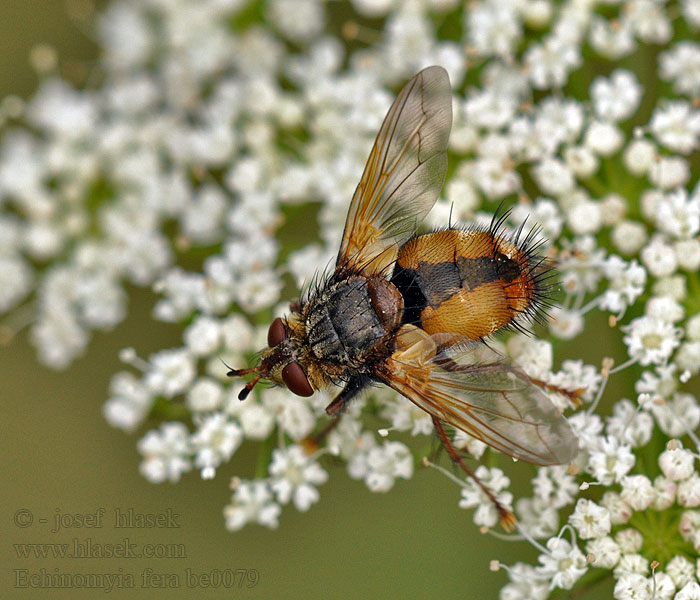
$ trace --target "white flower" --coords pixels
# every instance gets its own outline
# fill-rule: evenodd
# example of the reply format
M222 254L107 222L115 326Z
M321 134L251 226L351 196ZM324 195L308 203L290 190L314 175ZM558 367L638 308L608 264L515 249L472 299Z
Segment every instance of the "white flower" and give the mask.
M536 568L530 565L523 563L517 563L508 569L508 574L510 582L500 590L499 600L546 600L549 596L549 587L546 578L536 572Z
M622 479L621 484L622 488L621 497L630 507L636 511L643 511L651 504L655 497L654 489L650 480L644 475L627 475Z
M700 371L700 342L683 342L675 356L675 362L682 371L681 378L689 379L690 375L694 375Z
M675 323L684 318L684 309L682 305L674 299L668 296L652 296L647 302L645 309L645 314L652 317L666 321L670 323Z
M198 315L184 332L183 337L185 344L192 354L196 356L206 356L213 353L218 349L221 339L221 326L219 321L215 318L202 315Z
M150 360L151 368L146 374L145 383L154 395L161 394L167 398L171 398L185 391L192 382L195 375L195 369L192 357L186 349L173 349L159 352L151 356Z
M639 39L648 43L663 44L667 43L671 37L673 32L671 24L665 12L665 6L651 0L637 0L631 4L627 15L636 34Z
M634 303L644 290L646 282L646 271L634 259L628 263L617 256L611 255L605 259L604 268L604 274L611 284L601 297L600 305L601 309L620 314L624 313L628 306Z
M621 551L625 555L631 555L640 552L643 546L644 540L644 536L636 529L631 527L618 531L615 535L615 539Z
M476 3L470 10L464 12L466 21L467 39L468 44L481 54L487 56L491 54L507 56L512 54L522 35L522 28L515 6L488 0Z
M461 497L458 507L466 509L473 508L477 509L474 515L474 524L485 527L494 527L499 521L499 514L494 504L477 483L469 477L461 491ZM476 476L491 491L501 505L507 510L511 510L513 495L507 489L510 484L509 478L504 475L503 471L497 468L490 469L481 464L475 471Z
M453 445L458 449L464 451L467 455L477 459L483 455L488 446L484 442L461 430L456 429L452 441Z
M299 42L308 42L322 31L325 24L325 18L323 4L320 0L273 0L267 4L268 18L285 35L292 40Z
M392 7L395 3L395 0L352 0L353 7L362 15L370 17L376 17L385 15Z
M624 573L618 579L615 584L614 593L615 600L652 600L653 596L653 590L652 583L647 578L640 574L636 573Z
M582 468L584 468L588 459L588 450L598 447L602 439L603 422L599 415L586 411L580 411L568 418L568 421L579 441L579 448L583 450L577 458L576 462Z
M570 40L565 39L561 36L551 35L545 38L543 44L532 44L525 52L523 59L528 70L528 74L534 88L543 89L551 87L555 88L564 86L567 81L570 72L579 66L581 62L580 47Z
M563 242L565 249L560 261L559 268L561 272L561 282L564 289L567 293L576 294L595 291L602 276L605 251L596 247L596 242L594 236L582 236L576 238L570 243Z
M561 98L550 96L542 100L537 106L534 123L534 132L539 143L547 155L554 154L562 144L574 144L578 139L585 123L584 109L582 104L570 98Z
M610 513L607 509L598 505L594 502L588 499L580 498L577 503L573 513L569 516L569 522L578 532L582 539L598 538L609 534L611 529Z
M570 192L574 185L574 177L572 171L559 159L552 157L546 157L532 168L532 175L536 180L541 190L545 193L557 196Z
M548 467L538 467L537 474L532 481L534 494L547 504L559 509L572 503L578 493L578 486L575 479L571 474L567 472L567 467L563 466L552 466Z
M675 503L677 487L673 481L659 474L654 480L654 499L652 503L652 506L655 510L660 511L667 509Z
M428 435L432 433L433 429L433 424L430 415L413 403L402 397L396 397L385 404L380 413L382 417L391 421L392 425L392 429L399 431L410 431L411 435Z
M681 437L691 431L695 431L700 425L700 405L697 400L692 394L679 392L672 395L670 399L660 402L651 405L651 411L660 429L667 435L673 437Z
M678 592L674 597L674 600L700 600L700 586L696 581L692 581L685 584Z
M235 292L236 300L246 312L252 313L272 305L279 300L280 292L282 288L282 283L273 270L269 269L264 269L257 271L252 271L241 274L235 285Z
M184 233L194 242L204 244L218 241L222 234L221 228L226 207L226 197L220 189L212 186L204 186L199 192L192 202L186 206L180 217L180 225Z
M226 522L226 528L232 532L240 529L249 522L256 522L269 528L276 528L278 524L278 518L282 508L274 500L266 481L241 481L235 480L231 504L225 506L223 511Z
M129 372L122 372L115 375L110 382L110 397L102 409L105 419L113 426L129 431L134 431L147 415L152 406L153 398L146 386Z
M392 76L400 75L406 76L416 69L417 64L431 49L434 43L433 24L427 17L417 12L407 10L403 11L399 10L388 16L385 27L386 35L384 53L386 57L385 67Z
M700 3L696 0L682 0L681 4L681 8L683 16L690 26L697 29L700 25Z
M655 212L655 223L659 229L676 238L690 238L696 236L700 230L700 194L696 194L688 198L687 190L679 188L663 196L659 199Z
M591 539L586 543L586 551L588 555L592 557L590 564L595 567L607 569L611 569L616 565L620 558L621 554L620 546L609 536L604 536Z
M611 517L611 523L614 525L618 525L627 523L634 512L630 506L624 501L618 493L610 491L606 491L601 500L601 504L608 509Z
M553 359L552 344L545 340L539 340L523 334L513 336L508 340L507 347L508 354L516 360L519 366L523 368L530 377L537 378L543 377L552 369Z
M641 411L628 399L624 398L616 402L613 409L613 415L607 418L606 432L610 435L615 437L634 448L646 445L651 438L653 432L654 422L652 417L647 412Z
M5 312L21 301L30 291L34 278L33 271L28 262L19 256L0 256L0 312ZM0 230L0 237L4 233Z
M624 197L617 193L613 192L605 195L600 202L603 223L607 226L611 226L620 222L625 216L629 209L629 203Z
M328 477L328 473L309 457L300 446L294 445L283 449L277 449L273 451L272 460L269 469L271 477L271 487L280 503L285 505L292 499L298 511L307 511L313 503L318 502L319 494L315 486L325 483Z
M243 433L239 425L228 419L224 413L218 412L205 416L202 420L197 430L191 437L191 443L196 453L195 458L195 466L199 468L203 479L210 479L214 477L216 468L224 461L228 461L240 445L243 439Z
M602 216L600 204L594 201L586 199L583 199L574 203L569 210L567 216L567 222L571 230L577 235L593 234L599 231L602 225Z
M27 116L34 125L51 133L57 137L75 141L88 135L97 125L97 108L89 93L81 93L71 89L66 82L56 79L51 79L44 82L37 94L31 101L28 107Z
M671 600L674 596L676 589L672 579L667 574L662 571L655 571L649 579L652 581L653 588L655 591L655 600Z
M549 312L550 320L550 330L552 334L561 339L572 339L581 333L584 328L584 318L580 311L574 310L568 310L558 306L554 306Z
M694 97L700 94L700 45L694 41L682 40L670 50L662 53L659 58L659 76L665 80L672 80L675 92Z
M574 146L564 149L564 158L567 165L576 175L579 179L586 179L594 175L599 168L600 164L598 156L589 148L585 146Z
M694 573L695 569L693 563L685 556L679 554L670 559L665 567L665 572L670 576L677 588L682 588L689 583L694 581ZM700 587L698 587L698 600L700 600Z
M653 185L665 190L669 190L686 184L690 177L690 168L687 160L682 157L659 155L656 160L652 163L648 176Z
M372 492L385 492L392 488L396 478L410 479L413 474L413 458L408 448L400 442L387 441L383 445L371 447L366 456L366 464L367 470L364 476L365 483Z
M611 73L610 78L598 77L592 83L590 93L596 114L600 119L615 122L625 120L632 116L638 107L642 92L641 86L632 72L620 68Z
M586 402L592 401L602 381L602 376L594 366L590 365L585 365L582 360L563 360L561 370L553 374L552 377L548 378L548 382L565 389L572 390L581 389L580 399Z
M504 95L495 90L486 89L486 90L470 93L464 106L465 116L468 121L475 126L490 129L498 129L507 125L513 117L518 107L518 99L515 97Z
M284 432L288 434L293 440L298 441L310 434L316 424L316 420L312 412L306 399L292 395L285 390L277 389L273 390L265 390L264 395L264 401L270 408L274 407L278 423Z
M690 477L694 470L695 456L689 450L679 447L672 449L668 449L661 453L658 459L659 465L665 476L674 481L680 481Z
M589 39L591 45L598 53L607 58L612 59L617 59L630 53L636 47L633 31L628 20L615 20L614 24L610 21L598 15L594 15L591 21Z
M253 329L246 319L238 314L233 314L220 322L220 332L223 339L224 348L242 353L252 347Z
M356 418L346 414L329 434L327 446L332 454L348 460L348 469L351 470L352 458L357 457L356 471L350 474L354 479L363 479L367 471L366 458L366 451L377 444L373 434L362 429L362 425Z
M700 142L700 111L691 109L690 103L684 101L666 102L663 106L656 108L652 116L649 126L652 133L660 143L675 152L687 154L695 150Z
M256 402L252 397L241 403L236 396L231 402L241 404L240 410L236 415L246 438L256 440L264 440L271 432L275 423L275 417L274 412L265 405Z
M587 129L584 138L584 144L593 151L602 156L606 157L611 155L618 151L622 146L624 142L624 136L621 131L615 124L604 121L592 121Z
M520 527L528 532L529 535L537 539L548 538L556 534L559 524L559 515L557 510L551 505L537 497L531 498L519 498L516 502L515 509Z
M626 335L622 338L628 349L629 355L643 366L651 364L664 364L678 345L682 330L675 328L672 324L650 316L643 316L635 319L621 329Z
M614 482L619 482L629 471L634 466L635 458L631 452L629 446L623 444L616 438L609 436L600 441L598 448L590 450L589 468L598 481L604 485L609 485Z
M643 138L636 138L629 142L625 149L623 157L624 163L627 168L632 174L640 176L646 174L651 168L657 155L657 149L653 142Z
M208 377L199 377L186 393L186 402L189 409L194 412L208 412L213 411L221 407L223 401L224 391L222 385L216 381Z
M488 198L493 199L498 199L513 193L517 191L521 185L521 180L519 174L511 168L508 168L508 163L504 159L492 157L484 157L474 161L473 168L473 180Z
M652 293L663 296L668 296L679 301L683 301L687 296L687 284L686 279L681 275L680 274L660 279L653 284Z
M638 553L623 553L620 560L612 573L619 578L625 574L647 575L649 572L649 560L645 557Z
M72 360L84 350L88 342L88 335L86 330L79 322L76 313L68 307L57 303L59 299L47 294L45 300L52 303L39 317L31 332L32 341L38 349L42 362L54 368L60 369L67 367Z
M139 452L145 457L140 466L141 473L152 483L159 483L167 480L171 482L177 482L183 473L191 469L191 463L190 456L192 451L189 440L189 432L183 424L178 422L162 423L160 430L150 430L138 443Z
M700 240L696 239L688 239L675 242L674 247L679 267L684 270L692 272L695 272L700 269Z
M537 557L542 566L537 567L537 572L551 581L550 590L556 588L571 589L578 579L584 575L588 569L585 557L579 549L563 538L553 537L548 540L546 545L548 552Z
M700 532L700 511L687 510L682 513L679 528L682 538L686 541L694 542L695 550L697 550L700 543L700 539L698 535Z
M700 506L700 475L695 471L689 478L679 483L677 493L678 504L687 508L697 507Z

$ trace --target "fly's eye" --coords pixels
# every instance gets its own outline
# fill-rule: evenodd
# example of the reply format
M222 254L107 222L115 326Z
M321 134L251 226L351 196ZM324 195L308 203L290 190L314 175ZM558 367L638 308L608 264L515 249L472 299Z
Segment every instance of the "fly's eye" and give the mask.
M287 364L282 371L282 379L289 389L291 391L295 394L301 396L311 396L314 392L303 370L298 362L294 361Z
M280 343L286 338L286 333L284 325L281 318L277 317L272 323L269 328L267 337L268 345L271 348L278 345Z

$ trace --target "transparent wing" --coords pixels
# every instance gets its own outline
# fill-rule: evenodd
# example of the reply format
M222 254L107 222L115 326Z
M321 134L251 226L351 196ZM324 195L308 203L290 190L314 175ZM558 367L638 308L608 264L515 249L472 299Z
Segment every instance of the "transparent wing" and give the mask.
M452 122L451 91L448 75L442 67L433 66L420 71L403 88L388 111L371 152L362 177L351 202L337 261L337 267L349 266L368 273L377 273L393 260L398 246L411 236L437 199L443 184L447 168L446 150Z
M503 357L489 350L482 344L444 348L440 344L440 333L433 337L411 326L404 326L398 336L399 347L379 368L376 375L428 413L477 438L494 448L512 457L539 465L565 464L573 460L578 451L578 441L566 420L542 390L520 369L504 362Z

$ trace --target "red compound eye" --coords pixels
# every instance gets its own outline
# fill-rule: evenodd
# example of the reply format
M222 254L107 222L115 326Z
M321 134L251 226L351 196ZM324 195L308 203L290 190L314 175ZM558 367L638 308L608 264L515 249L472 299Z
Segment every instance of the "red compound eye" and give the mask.
M303 370L298 362L294 361L287 364L282 371L282 379L289 389L295 394L301 396L311 396L314 392Z
M277 345L283 341L286 337L286 331L282 320L278 316L272 323L269 328L267 337L268 345L271 348Z

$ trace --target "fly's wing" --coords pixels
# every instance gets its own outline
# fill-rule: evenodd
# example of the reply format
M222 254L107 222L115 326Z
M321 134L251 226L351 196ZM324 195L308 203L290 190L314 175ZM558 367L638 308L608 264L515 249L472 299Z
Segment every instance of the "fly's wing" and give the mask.
M360 182L351 202L337 261L337 268L349 268L369 274L378 273L395 259L397 247L411 236L437 199L443 184L447 168L446 150L452 122L451 89L448 75L442 67L433 66L420 71L403 88L388 111L373 147Z
M430 414L479 439L495 449L520 460L539 465L565 464L573 460L578 451L578 442L568 423L551 401L520 369L504 362L504 358L480 344L445 347L444 334L430 335L412 325L402 327L397 337L398 349L377 368L377 375L393 388ZM484 361L484 352L490 354Z

